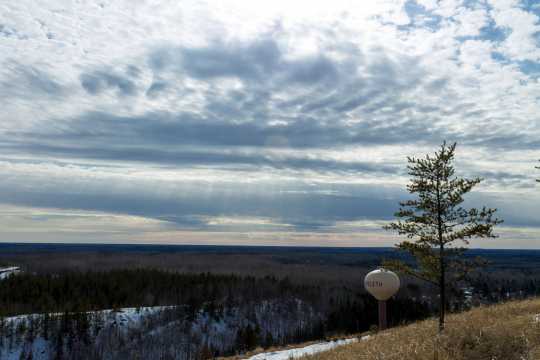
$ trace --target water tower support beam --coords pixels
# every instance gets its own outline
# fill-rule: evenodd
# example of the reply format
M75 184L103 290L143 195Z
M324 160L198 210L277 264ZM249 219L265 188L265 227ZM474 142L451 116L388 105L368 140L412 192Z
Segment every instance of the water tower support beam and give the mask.
M379 300L378 303L379 324L379 330L383 330L387 329L387 310L386 301L383 301Z

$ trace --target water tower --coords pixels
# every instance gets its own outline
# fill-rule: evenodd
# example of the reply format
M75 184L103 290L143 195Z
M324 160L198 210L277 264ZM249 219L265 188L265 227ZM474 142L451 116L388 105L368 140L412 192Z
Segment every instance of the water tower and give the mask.
M364 279L364 285L366 290L378 300L379 320L379 330L383 330L387 328L387 320L386 301L399 291L400 283L399 277L393 272L380 267L379 269L369 272Z

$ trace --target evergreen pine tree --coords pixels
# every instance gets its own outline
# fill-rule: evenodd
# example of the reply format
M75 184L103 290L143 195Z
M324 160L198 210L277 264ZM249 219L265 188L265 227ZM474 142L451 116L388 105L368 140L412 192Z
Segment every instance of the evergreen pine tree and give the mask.
M45 313L42 318L42 336L44 340L48 340L49 338L49 329L50 321L51 321L49 313Z
M448 146L445 142L433 156L428 155L424 158L408 157L408 174L412 177L407 189L415 198L400 203L400 210L394 215L401 220L386 225L384 229L396 231L401 235L406 235L408 239L396 245L398 249L408 252L415 257L417 265L416 269L399 260L386 261L385 266L426 281L437 286L439 290L439 333L444 330L446 295L447 286L464 277L475 266L481 265L481 261L469 260L462 257L467 248L459 245L467 245L472 238L494 238L493 227L503 221L494 217L496 210L484 207L480 209L466 209L462 207L463 197L481 182L481 178L467 179L454 176L455 171L453 163L456 144Z
M244 331L244 341L246 349L247 350L251 350L255 348L258 344L258 335L254 328L249 324L248 324Z
M274 340L271 332L269 330L266 334L264 343L264 347L265 349L269 348L274 345Z
M58 331L56 335L56 340L54 350L54 359L57 360L62 360L64 356L64 352L63 335L61 331Z

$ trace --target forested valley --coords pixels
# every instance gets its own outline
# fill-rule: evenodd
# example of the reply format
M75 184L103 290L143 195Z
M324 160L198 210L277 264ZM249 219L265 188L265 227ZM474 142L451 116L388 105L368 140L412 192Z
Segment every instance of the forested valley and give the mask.
M256 348L266 348L364 332L375 328L377 323L377 302L364 291L361 280L365 273L381 259L381 254L366 253L340 256L313 251L299 254L235 254L235 271L227 273L214 264L213 272L201 272L196 268L184 266L171 260L161 266L151 266L143 260L156 255L132 254L126 258L138 258L137 265L118 264L100 267L84 266L44 267L45 261L35 268L25 265L23 257L13 257L3 262L22 265L24 271L0 281L0 310L1 354L11 354L25 359L42 352L45 358L80 359L123 358L138 359L204 359L245 353ZM452 288L448 308L455 312L473 306L536 295L540 289L540 277L528 269L514 268L510 277L510 265L518 262L510 254L504 255L492 254L493 263L486 271L480 272ZM400 293L389 302L389 318L392 325L410 322L433 315L437 310L436 294L428 285L404 277ZM183 260L196 256L199 263L207 255L182 254ZM85 254L73 253L70 258L92 258ZM54 254L42 255L43 259L54 258ZM257 262L261 265L254 272L252 265Z
M295 284L286 278L280 279L270 276L259 278L250 276L201 274L186 274L146 269L97 272L67 272L56 274L24 274L9 277L0 283L0 304L4 318L0 327L3 348L6 352L21 343L30 349L36 338L47 340L50 352L56 356L100 358L106 354L129 358L146 357L154 351L168 353L173 358L179 354L184 358L204 358L242 353L259 346L268 347L324 338L329 335L354 333L368 330L376 321L376 302L365 293L352 288ZM395 322L411 321L428 315L430 310L427 302L401 297L391 302L390 307ZM115 317L126 312L125 308L129 308L126 317L136 317L138 321L119 320ZM10 317L16 314L44 314L24 318Z

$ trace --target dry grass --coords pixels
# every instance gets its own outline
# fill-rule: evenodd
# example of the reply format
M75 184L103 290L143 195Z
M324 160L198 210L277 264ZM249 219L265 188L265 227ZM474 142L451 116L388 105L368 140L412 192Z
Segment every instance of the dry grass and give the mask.
M435 344L440 342L438 360L540 360L540 323L534 319L536 314L540 314L540 299L533 300L519 301L493 306L476 308L466 313L451 315L447 318L447 326L443 336L437 337L437 324L435 320L428 320L409 325L391 329L374 335L368 340L353 344L340 347L330 351L307 357L306 359L317 360L435 360L434 352Z

